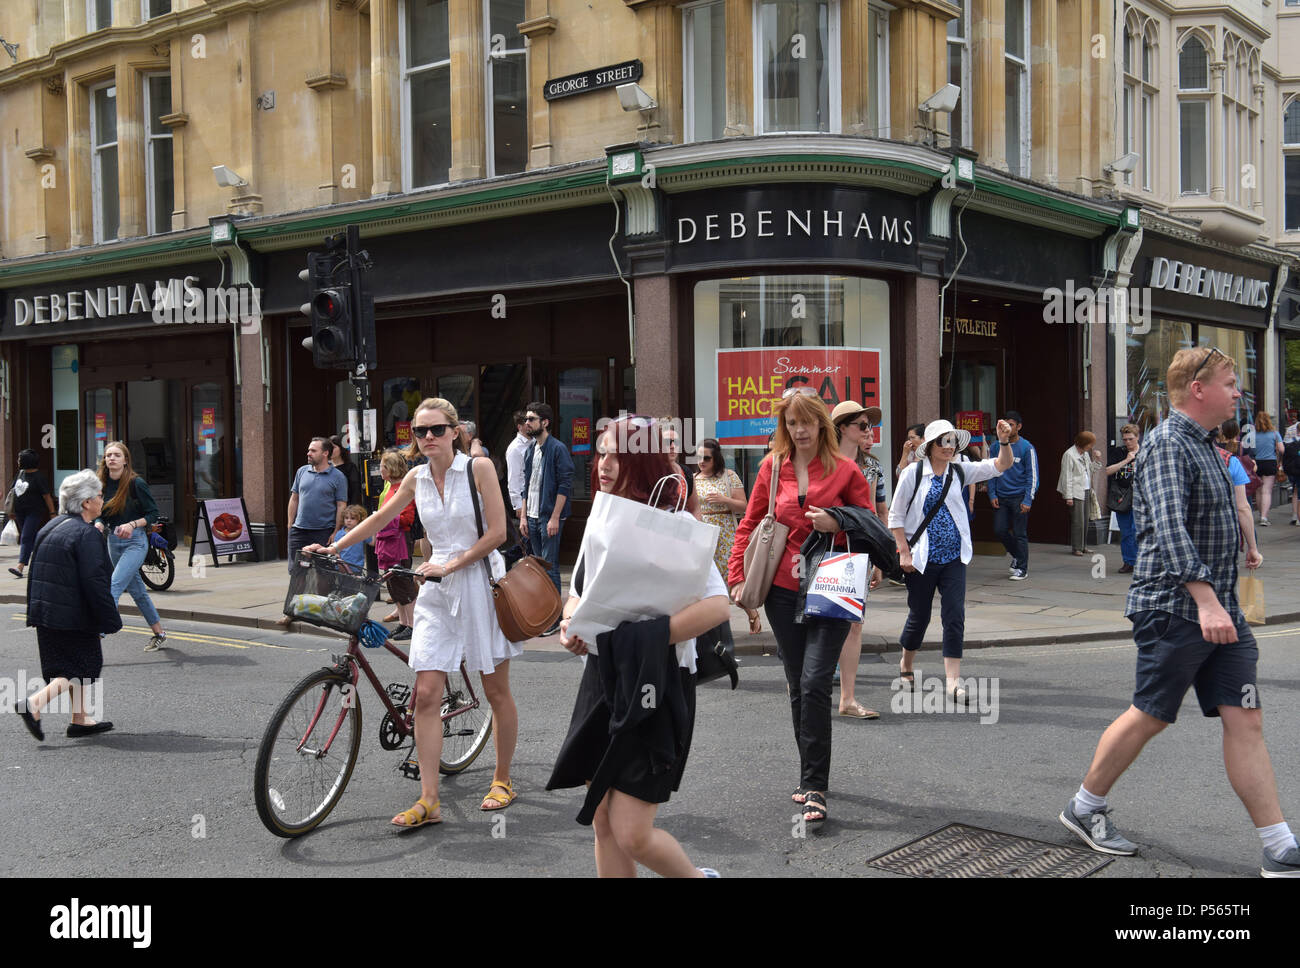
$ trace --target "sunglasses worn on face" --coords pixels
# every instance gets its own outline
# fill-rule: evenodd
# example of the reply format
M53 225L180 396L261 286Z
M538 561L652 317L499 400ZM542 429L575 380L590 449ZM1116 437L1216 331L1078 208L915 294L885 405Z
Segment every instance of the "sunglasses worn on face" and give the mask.
M452 429L449 424L437 424L439 425L415 426L411 427L411 431L415 439L422 439L431 433L434 437L439 438L443 437L448 430Z
M852 424L861 432L866 433L871 431L872 427L869 421L864 420Z

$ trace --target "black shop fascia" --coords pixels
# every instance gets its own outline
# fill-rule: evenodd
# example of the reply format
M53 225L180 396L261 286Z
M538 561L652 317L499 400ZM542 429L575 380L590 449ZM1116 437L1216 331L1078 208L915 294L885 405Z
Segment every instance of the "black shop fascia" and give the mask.
M1153 235L1145 238L1134 268L1132 285L1140 288L1154 318L1172 318L1201 323L1265 329L1275 290L1277 269L1273 266L1236 257L1221 250L1182 243Z

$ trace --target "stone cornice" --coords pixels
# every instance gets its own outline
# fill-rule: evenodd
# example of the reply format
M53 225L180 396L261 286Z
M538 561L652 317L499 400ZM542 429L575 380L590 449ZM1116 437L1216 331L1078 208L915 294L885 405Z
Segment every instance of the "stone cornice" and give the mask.
M1203 24L1208 17L1221 17L1236 24L1253 35L1260 43L1272 36L1272 32L1264 25L1251 20L1231 6L1223 4L1209 4L1192 8L1174 8L1170 15L1174 28Z
M1199 224L1146 210L1141 212L1141 223L1145 231L1203 248L1212 249L1240 258L1247 258L1274 265L1294 265L1296 261L1295 255L1277 247L1260 243L1237 247L1207 239L1200 235Z
M517 27L521 35L530 38L537 36L546 36L554 32L558 26L558 19L548 14L543 16L519 23Z
M317 91L325 91L347 87L347 79L344 75L336 73L323 73L306 78L305 83L310 89Z
M8 87L56 72L61 73L66 69L75 69L76 62L101 53L115 51L124 45L145 44L169 44L172 36L180 34L188 40L190 32L222 24L232 15L247 12L256 12L299 0L205 0L205 6L168 13L136 25L113 27L84 34L55 44L44 54L0 70L0 93Z

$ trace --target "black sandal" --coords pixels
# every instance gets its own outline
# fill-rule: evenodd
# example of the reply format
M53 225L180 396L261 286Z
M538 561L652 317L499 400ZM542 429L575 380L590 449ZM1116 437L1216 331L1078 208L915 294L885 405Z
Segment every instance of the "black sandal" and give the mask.
M796 789L791 796L791 800L795 803L800 805L804 804L806 795L804 789Z
M815 791L809 791L805 795L803 820L807 823L823 823L827 818L826 800L823 794ZM809 816L810 812L814 816Z
M899 674L900 681L905 684L905 688L909 691L915 691L915 673L913 669L905 672L900 669Z

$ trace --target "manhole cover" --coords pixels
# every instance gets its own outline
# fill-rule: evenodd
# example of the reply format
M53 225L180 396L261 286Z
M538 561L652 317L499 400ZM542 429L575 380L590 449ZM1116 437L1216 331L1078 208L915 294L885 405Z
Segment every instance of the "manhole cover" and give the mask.
M1088 876L1108 864L1113 858L1102 857L1095 853L957 823L953 823L869 860L868 866L915 877L1038 877L1079 878Z

